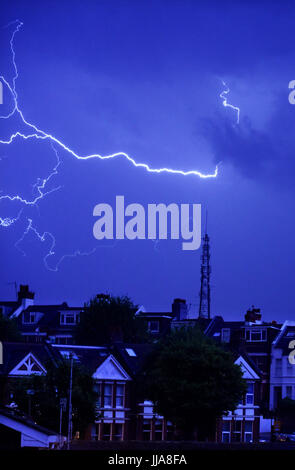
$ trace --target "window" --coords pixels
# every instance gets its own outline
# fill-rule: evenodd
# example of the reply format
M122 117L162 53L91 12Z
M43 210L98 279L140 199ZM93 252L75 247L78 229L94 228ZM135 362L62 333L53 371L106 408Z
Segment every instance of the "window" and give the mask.
M246 341L253 342L262 341L266 341L266 330L264 329L246 329L245 332L245 337Z
M230 421L228 420L222 422L222 442L229 443L230 441Z
M69 312L65 313L61 313L60 316L60 324L65 325L74 325L78 323L79 321L79 314L75 312Z
M233 432L233 442L241 442L241 425L242 421L240 420L236 420L234 421Z
M275 360L275 375L278 376L282 376L282 359L280 358L276 359Z
M113 440L118 441L122 440L123 438L123 424L119 423L114 423L113 426Z
M247 442L252 442L253 436L253 422L251 421L245 421L244 426L244 441Z
M162 440L162 435L163 421L158 419L156 419L155 422L154 431L155 429L155 440L159 441Z
M292 386L286 386L286 397L292 399Z
M158 333L160 329L159 326L159 320L153 320L148 322L148 329L150 333Z
M274 405L275 410L278 406L282 398L282 387L280 386L275 386L274 389L274 401L273 399Z
M143 422L143 440L148 441L152 440L151 439L151 420L147 419L144 419Z
M94 391L97 395L96 401L96 405L97 412L101 407L101 384L99 383L95 383L94 387Z
M253 405L254 403L254 383L249 383L247 384L246 401L246 405Z
M127 354L131 357L136 357L136 354L134 350L130 348L126 348L126 350Z
M102 439L106 441L109 441L111 437L111 424L109 423L103 423L103 432Z
M174 437L174 429L173 425L171 421L167 421L166 426L167 439L168 441L172 441Z
M116 408L123 408L124 406L124 384L117 384L116 389Z
M104 407L107 408L111 408L112 406L113 386L112 384L104 384Z
M25 324L35 323L36 321L36 313L34 312L24 312L23 315L23 323Z
M223 328L221 332L221 341L227 343L231 342L230 341L230 329L228 328Z
M93 424L91 430L91 440L93 440L97 441L99 436L99 425L97 424Z
M287 366L286 367L287 371L287 375L289 376L293 376L293 365L291 362L290 364L289 357L286 357L286 362Z

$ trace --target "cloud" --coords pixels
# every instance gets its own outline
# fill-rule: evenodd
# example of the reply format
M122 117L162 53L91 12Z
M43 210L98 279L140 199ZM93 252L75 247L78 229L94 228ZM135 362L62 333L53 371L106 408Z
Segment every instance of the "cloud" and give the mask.
M247 178L280 186L289 189L294 188L295 156L295 143L294 139L295 121L295 107L289 104L287 95L281 95L277 98L274 110L262 130L257 127L249 116L242 116L239 125L234 124L220 115L217 119L202 119L202 135L210 144L216 161L231 165Z

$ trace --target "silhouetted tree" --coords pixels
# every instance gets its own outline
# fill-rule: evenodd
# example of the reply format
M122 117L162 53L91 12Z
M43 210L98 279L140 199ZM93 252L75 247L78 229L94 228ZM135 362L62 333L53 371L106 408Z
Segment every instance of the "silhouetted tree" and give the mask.
M197 437L200 441L214 435L217 418L221 417L224 412L235 409L242 395L246 391L240 368L234 364L233 355L205 336L196 328L174 330L165 338L159 342L151 356L145 374L144 382L145 390L145 397L150 399L154 402L156 412L164 416L175 424L178 431L179 438L189 439Z
M0 341L20 341L21 339L21 335L18 329L16 319L10 319L6 317L1 313L0 314Z
M59 428L60 398L67 398L67 407L68 405L70 366L70 360L64 359L56 365L49 363L45 366L47 371L46 375L35 375L15 381L12 387L13 401L18 405L18 409L25 413L29 412L34 420L39 424L49 428L58 432ZM74 361L73 366L72 407L73 415L73 432L79 431L83 434L87 426L95 420L95 408L98 396L94 388L94 382L90 373L78 363ZM68 408L63 418L63 432L66 436L67 431L68 413Z
M138 307L133 304L129 297L100 296L94 298L85 306L84 310L81 314L80 322L77 328L76 337L77 344L92 345L100 345L114 341L135 342L141 342L147 340L147 336L143 322L136 318L135 313Z

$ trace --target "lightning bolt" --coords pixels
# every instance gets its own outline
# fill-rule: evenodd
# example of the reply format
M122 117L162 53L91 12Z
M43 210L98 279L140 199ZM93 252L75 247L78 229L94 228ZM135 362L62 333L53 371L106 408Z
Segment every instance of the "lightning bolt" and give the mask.
M136 167L138 168L142 168L151 173L164 173L179 174L184 176L193 175L202 178L215 178L218 173L218 164L215 168L214 174L205 174L196 170L187 170L189 171L167 168L153 168L145 163L139 163L137 162L125 152L118 152L103 156L97 153L88 155L80 155L70 148L60 140L54 136L38 128L36 125L29 122L25 119L24 115L19 106L18 102L18 98L16 90L16 81L18 77L18 71L15 59L14 38L16 34L22 26L24 24L18 20L16 20L17 25L13 33L10 43L12 55L12 60L15 73L12 82L12 87L2 75L0 78L9 90L13 98L14 104L13 110L6 116L0 116L2 118L7 118L11 117L16 113L19 115L23 123L34 132L25 134L20 132L16 132L10 136L9 140L0 140L0 143L8 145L12 143L17 137L19 137L25 140L32 139L50 140L77 159L82 160L97 159L104 160L113 159L117 157L122 157L126 159Z
M8 119L17 114L27 129L27 132L13 132L7 140L0 140L0 144L6 145L10 145L17 139L29 140L33 139L37 140L50 142L57 158L57 163L50 174L45 178L39 178L33 186L36 196L30 200L26 199L19 195L4 195L0 196L0 200L7 200L11 202L18 202L27 206L34 206L38 207L38 203L41 199L58 190L61 186L46 191L46 185L58 172L58 168L60 164L60 160L55 146L57 146L79 160L88 160L93 159L106 160L118 158L124 158L136 168L144 168L147 172L158 174L165 173L176 174L184 176L196 176L203 179L212 178L216 178L218 174L218 165L216 165L214 172L209 174L203 173L197 170L183 170L164 167L162 168L154 168L145 163L140 163L123 151L106 155L102 155L97 153L86 155L79 154L56 137L39 128L38 126L26 120L23 112L20 108L18 101L18 96L16 88L16 82L19 75L16 60L16 55L14 45L14 40L16 35L23 26L21 21L17 20L10 23L6 26L15 25L10 41L10 48L14 73L11 83L1 74L0 79L8 90L12 98L13 102L12 110L5 115L0 115L0 119ZM29 232L33 232L38 239L43 242L50 238L51 244L48 252L44 258L44 262L47 269L56 271L60 263L67 257L85 256L94 252L95 249L85 253L78 250L73 254L65 255L60 259L55 268L51 268L47 263L47 259L55 254L56 239L53 234L47 231L41 234L37 230L34 226L32 218L27 218L28 224L21 238L16 242L15 246L25 254L18 246L24 239ZM13 224L18 221L21 216L21 210L16 217L12 217L0 218L0 227L9 227ZM226 97L222 96L224 105L233 107L227 103ZM230 90L222 92L227 94Z
M236 124L239 124L240 114L240 108L229 103L228 104L227 97L228 93L229 95L230 90L226 83L222 80L222 83L225 88L226 86L226 88L220 95L221 100L222 98L222 103L224 107L228 107L236 111L237 115L237 119Z
M28 224L23 234L19 240L15 243L15 247L26 257L26 253L18 246L30 232L33 232L37 238L41 242L45 242L48 238L52 241L48 252L43 259L46 268L51 271L57 272L60 264L67 258L74 258L78 256L88 256L92 254L97 250L94 248L88 252L82 252L78 250L71 254L66 254L61 257L56 265L52 268L48 263L48 258L55 255L55 251L54 251L56 244L56 240L54 236L51 232L46 231L41 234L38 231L33 225L33 220L30 218L28 218Z

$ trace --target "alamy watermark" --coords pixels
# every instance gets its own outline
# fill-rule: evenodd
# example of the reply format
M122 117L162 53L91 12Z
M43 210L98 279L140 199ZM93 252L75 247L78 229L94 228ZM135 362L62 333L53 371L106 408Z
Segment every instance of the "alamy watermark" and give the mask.
M0 82L0 104L3 104L3 85L1 81Z
M3 345L1 341L0 342L0 365L3 364Z
M114 239L121 240L126 238L130 240L138 239L143 240L147 239L152 240L167 240L169 236L173 240L180 239L184 240L182 243L182 250L197 250L201 244L201 204L182 204L170 203L169 205L161 204L147 204L147 212L141 204L135 203L130 204L125 207L124 196L116 196L115 216L111 205L104 203L97 204L94 208L93 212L93 216L98 217L93 227L93 235L98 240L107 239L111 240Z

